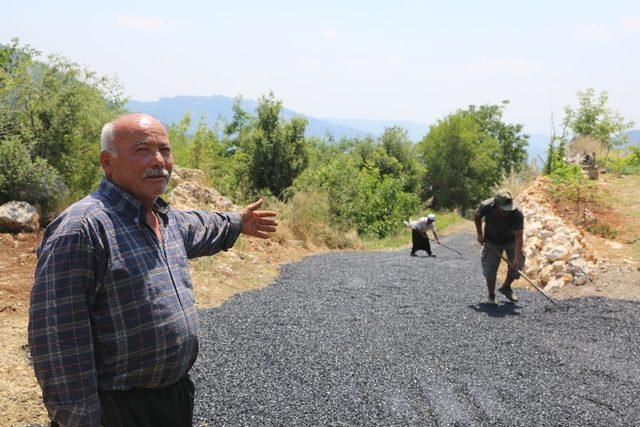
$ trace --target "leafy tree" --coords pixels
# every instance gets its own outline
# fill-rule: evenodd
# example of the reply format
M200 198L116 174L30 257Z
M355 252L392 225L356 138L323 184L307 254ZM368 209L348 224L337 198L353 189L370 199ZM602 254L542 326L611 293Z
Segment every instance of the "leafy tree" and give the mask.
M483 130L476 118L464 111L459 111L439 121L431 127L428 134L418 145L418 150L422 156L427 170L424 185L426 198L433 197L433 207L438 208L456 208L466 209L476 205L478 201L489 196L490 190L501 178L499 164L500 158L495 154L500 152L500 146L497 140Z
M189 130L191 126L191 112L186 112L179 122L168 126L167 131L169 140L171 144L171 148L174 161L176 164L185 167L190 167L190 147L191 137L189 134Z
M634 126L634 121L626 121L619 112L613 110L607 106L609 97L606 91L601 92L597 97L593 88L589 88L585 90L577 92L579 106L576 110L568 106L565 107L565 113L564 124L577 136L587 136L592 137L602 142L607 151L607 158L610 150L616 146L622 145L627 141L627 137L622 133Z
M244 129L247 127L251 120L251 116L242 108L242 102L243 98L239 96L235 98L234 103L232 107L233 115L231 122L227 124L224 130L225 135L229 136L240 133Z
M480 130L497 141L499 146L497 159L499 172L506 175L519 172L526 166L527 156L528 135L522 134L523 124L507 124L502 121L503 111L510 102L506 100L499 105L486 104L479 107L472 105L463 113L475 119L478 123Z
M257 118L252 128L250 135L252 151L250 172L253 186L256 190L267 189L273 194L279 197L283 196L284 190L290 186L295 178L305 169L308 161L308 150L304 137L304 133L307 122L305 118L295 117L286 122L280 119L281 101L276 100L272 92L260 98L257 109Z
M381 143L386 155L396 160L399 166L397 172L393 175L404 180L403 190L409 192L414 192L418 193L420 190L420 178L424 171L417 155L416 147L408 137L408 131L398 126L386 128L380 138Z
M61 57L49 56L45 64L36 60L40 53L26 45L21 45L18 39L13 39L9 45L0 46L0 140L15 137L28 149L31 160L41 159L56 169L69 189L73 198L81 197L93 188L101 176L98 161L100 131L103 124L122 113L125 99L117 82L85 69Z

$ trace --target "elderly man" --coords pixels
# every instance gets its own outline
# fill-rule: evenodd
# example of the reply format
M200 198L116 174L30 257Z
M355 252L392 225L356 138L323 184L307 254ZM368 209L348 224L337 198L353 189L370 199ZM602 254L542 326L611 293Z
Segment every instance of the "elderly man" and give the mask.
M145 114L129 114L105 125L102 132L100 162L105 176L95 192L69 207L47 227L40 249L29 313L29 344L35 373L43 392L43 399L53 425L112 426L191 426L194 386L187 375L198 354L198 320L187 259L229 250L241 233L266 239L276 229L275 212L258 210L261 200L236 213L173 210L160 196L166 190L172 170L172 153L166 130L158 120Z
M440 244L435 225L436 218L435 214L431 213L426 217L422 217L415 221L405 221L405 225L412 228L412 248L409 256L415 257L418 250L422 250L426 251L429 257L435 257L431 250L431 248L427 231L431 230L437 243Z
M512 282L520 277L518 270L524 267L525 258L522 251L523 245L523 239L524 217L522 211L518 209L511 192L505 188L497 192L494 198L487 199L481 203L474 213L474 217L477 233L477 239L480 244L484 245L481 257L482 267L488 290L488 304L496 305L495 294L495 289L497 273L503 251L507 253L510 264L504 283L498 290L508 299L512 302L519 300L511 288ZM485 221L484 234L482 228L483 217Z

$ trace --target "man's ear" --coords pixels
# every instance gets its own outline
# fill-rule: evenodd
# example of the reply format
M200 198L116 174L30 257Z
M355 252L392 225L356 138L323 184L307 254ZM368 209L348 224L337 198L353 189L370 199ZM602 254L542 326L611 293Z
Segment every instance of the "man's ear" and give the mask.
M113 159L112 155L108 152L103 150L100 154L100 163L106 177L108 178L111 176L113 168L112 164L113 160Z

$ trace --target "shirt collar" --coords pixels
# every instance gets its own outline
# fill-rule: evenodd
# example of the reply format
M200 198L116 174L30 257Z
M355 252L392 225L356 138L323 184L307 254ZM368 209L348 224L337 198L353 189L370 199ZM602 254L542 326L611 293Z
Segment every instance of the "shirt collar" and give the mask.
M144 218L143 204L122 188L107 178L105 176L100 183L98 190L99 193L105 196L114 210L124 213L136 218ZM161 219L166 223L168 218L168 213L170 209L169 203L159 196L154 203L153 210L160 214Z

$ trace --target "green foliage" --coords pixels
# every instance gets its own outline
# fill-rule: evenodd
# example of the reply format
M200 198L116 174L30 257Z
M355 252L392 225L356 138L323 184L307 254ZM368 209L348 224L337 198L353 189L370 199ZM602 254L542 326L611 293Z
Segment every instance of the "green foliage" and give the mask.
M630 154L626 155L619 155L608 159L607 166L612 172L622 175L631 175L640 174L640 147L636 146L629 147Z
M578 182L582 180L583 178L582 168L578 165L574 164L569 164L565 162L557 163L552 173L549 175L553 182L559 183Z
M308 151L304 136L307 120L301 117L296 117L286 122L282 121L279 116L282 107L281 102L276 100L272 92L260 98L257 109L257 119L250 135L252 149L251 153L250 170L251 178L254 190L267 189L280 198L284 191L292 184L294 179L305 169L308 161Z
M29 203L39 205L46 216L60 201L59 197L66 189L58 173L43 159L38 157L34 160L31 159L29 150L22 141L15 137L11 137L0 140L0 204L13 200L25 201Z
M353 228L362 236L370 236L385 237L398 229L403 221L418 210L419 200L417 194L404 191L404 181L389 174L385 175L377 168L362 160L362 150L354 149L348 152L336 153L332 160L304 171L294 183L294 192L313 191L325 194L328 199L333 220L337 227L346 230ZM354 147L362 147L359 141Z
M437 209L449 209L456 208L467 209L476 205L478 201L488 197L491 189L499 180L501 176L499 169L499 143L492 137L483 131L475 118L464 112L460 111L439 121L431 127L428 134L418 145L418 149L424 161L427 171L425 175L425 192L427 198L433 197L433 207Z
M92 190L101 176L98 159L100 130L103 125L121 113L125 101L117 83L83 68L61 57L49 56L46 63L36 61L40 53L15 39L8 45L0 46L0 142L15 137L28 151L32 164L44 161L56 170L66 185L72 198L78 198Z
M369 236L385 237L398 228L399 224L419 208L419 198L414 194L403 192L403 182L396 178L386 175L381 176L378 169L365 169L360 171L355 181L356 191L347 208L347 213L360 235Z
M528 145L528 140L529 136L521 133L523 129L523 124L507 124L502 121L503 111L510 102L506 99L499 105L486 104L479 107L472 105L461 113L474 118L478 124L481 131L498 142L499 149L498 164L498 169L501 174L508 175L519 172L526 166L527 156L526 148Z
M557 169L566 166L566 162L565 158L567 153L567 140L564 135L560 137L553 135L550 140L547 151L547 158L543 172L547 175L553 174Z
M577 93L579 103L579 107L575 110L569 106L565 107L565 113L564 124L573 131L576 136L589 136L601 141L608 150L625 143L628 139L623 134L624 131L629 129L635 124L631 121L625 121L621 114L611 109L607 106L608 100L608 93L604 90L597 98L594 89L590 88Z
M459 208L463 211L476 205L478 201L490 196L491 189L504 177L523 171L526 167L526 148L529 136L521 134L523 126L519 124L507 124L502 121L503 110L509 104L506 100L500 105L483 105L479 107L472 105L465 110L459 110L439 121L431 127L427 136L419 142L417 147L426 168L424 175L423 194L425 199L433 198L433 206L438 209L448 209Z
M407 227L402 227L395 230L395 232L383 238L364 239L362 243L366 249L373 250L395 248L406 246L411 243L411 229ZM454 211L435 211L437 218L437 225L438 235L443 230L463 220L463 217L458 213ZM415 214L416 217L422 217L435 212L432 210L424 211Z

